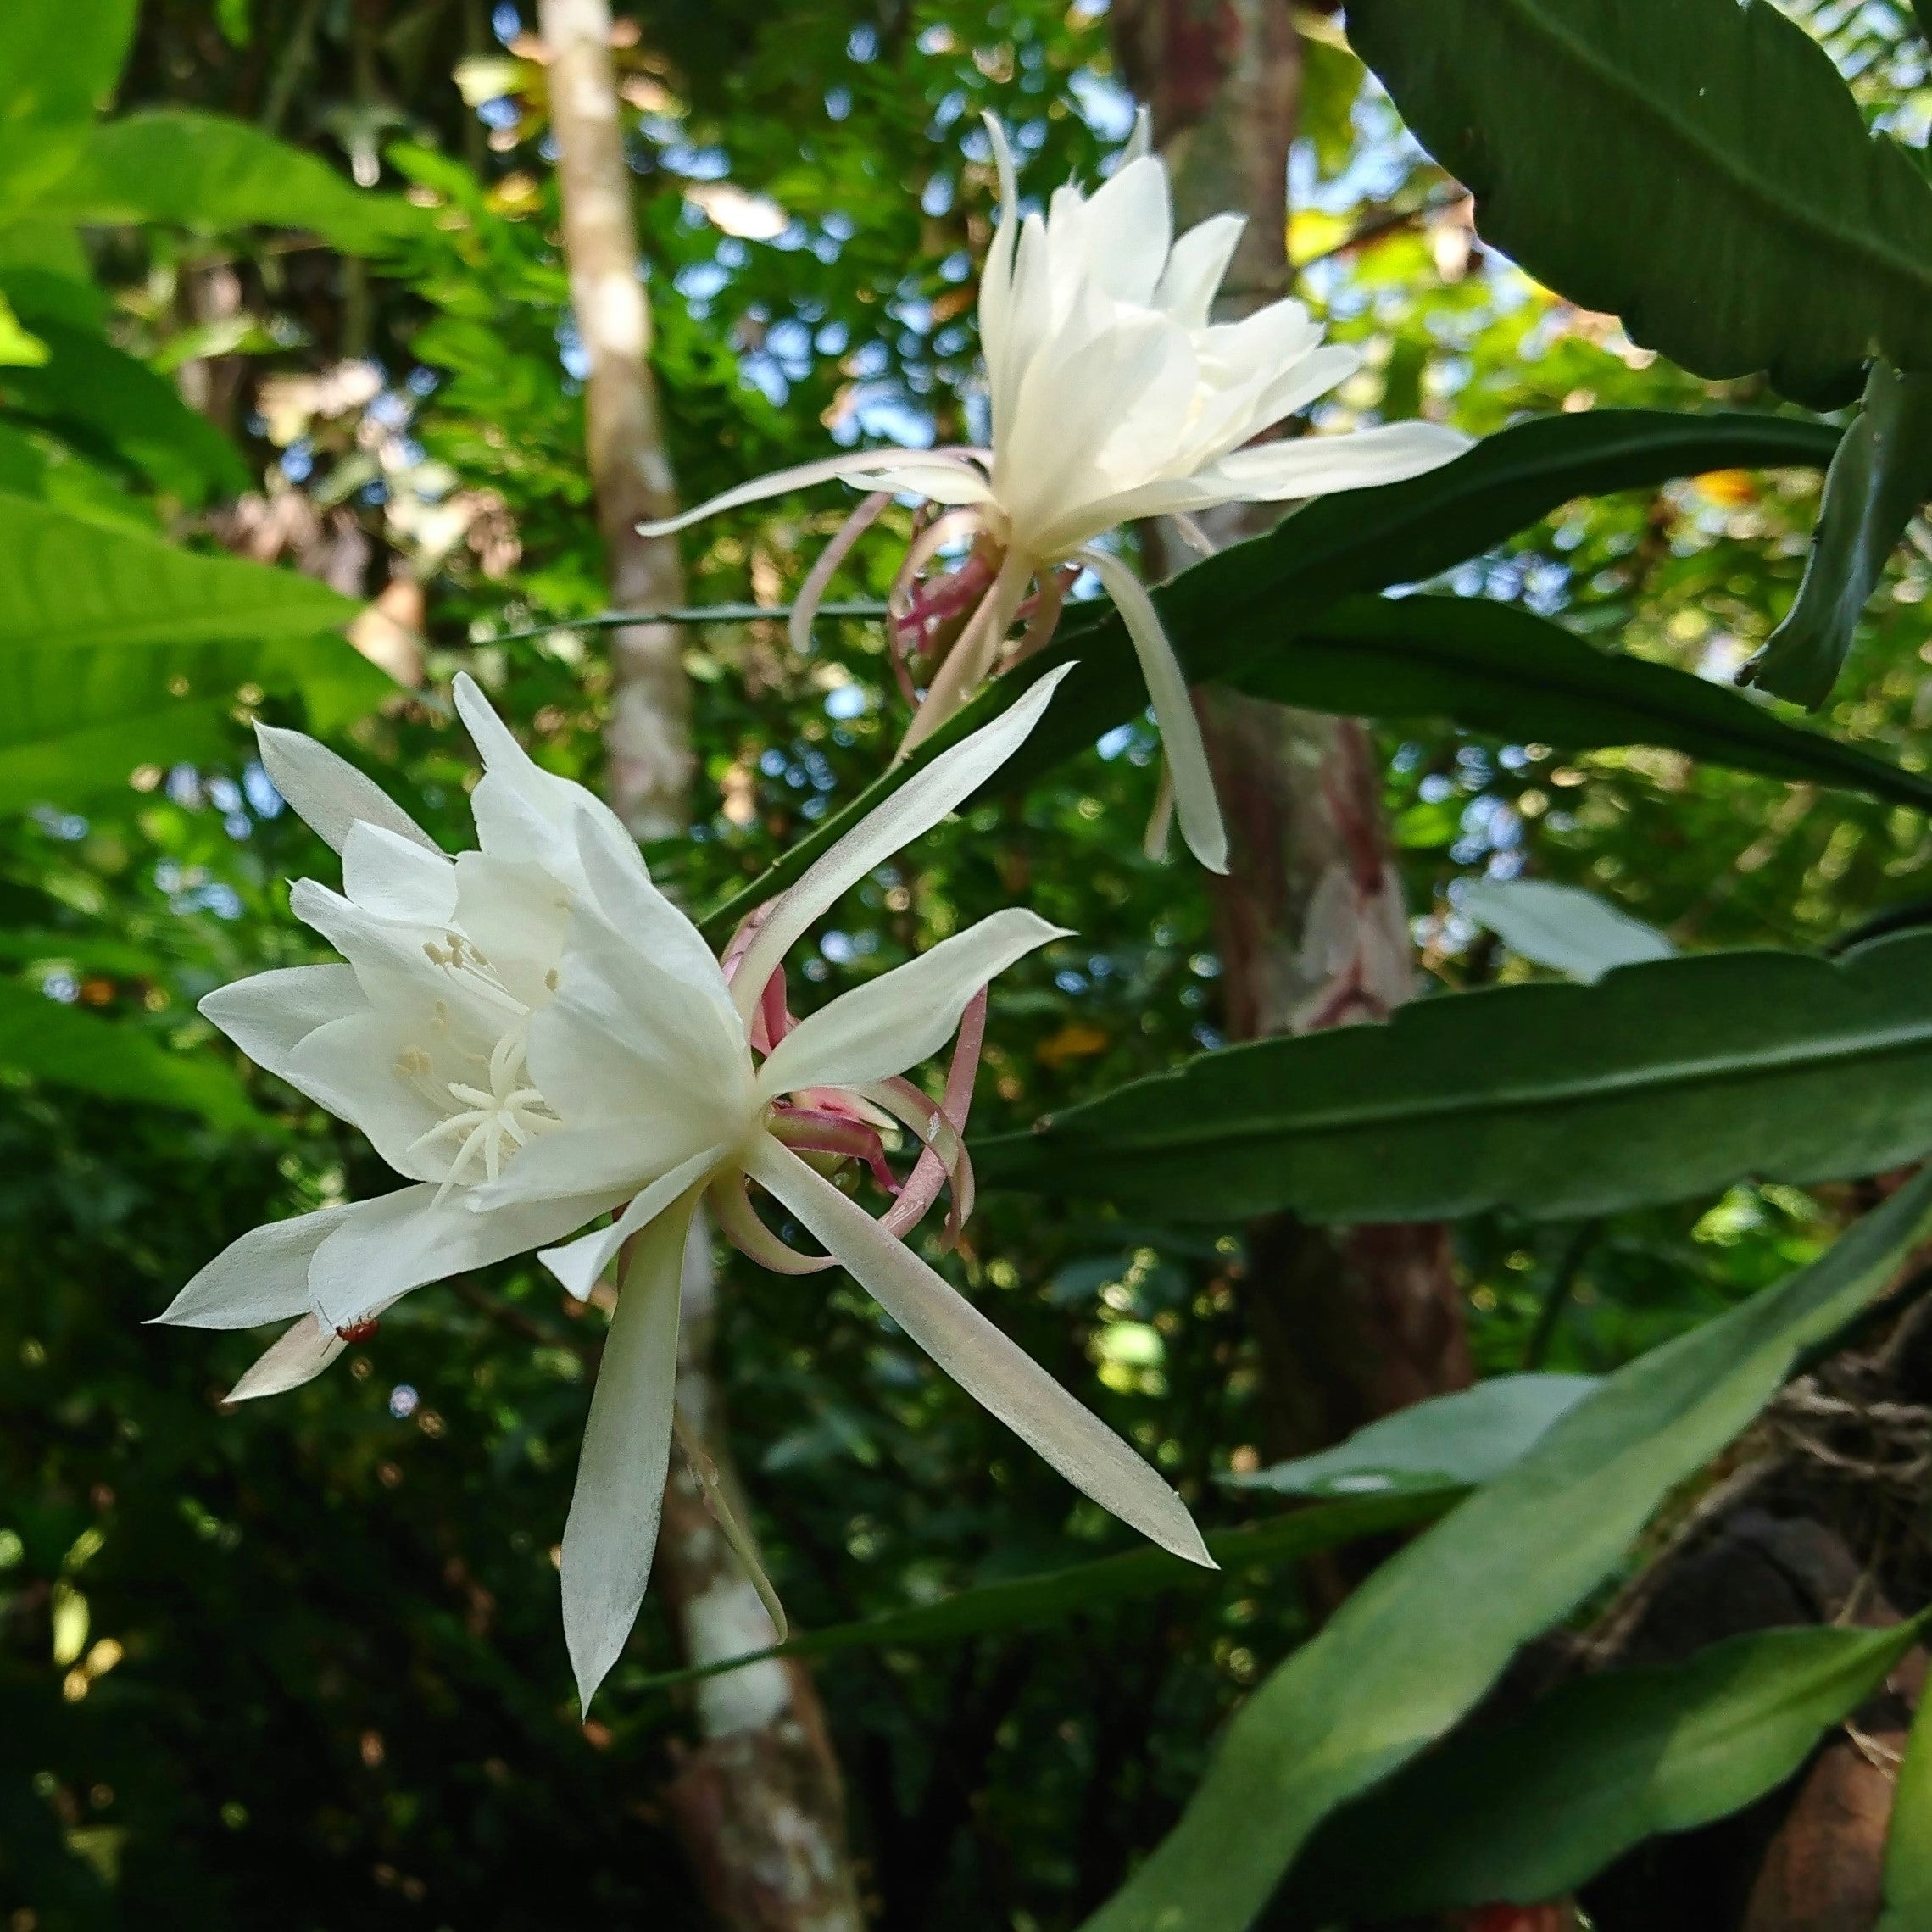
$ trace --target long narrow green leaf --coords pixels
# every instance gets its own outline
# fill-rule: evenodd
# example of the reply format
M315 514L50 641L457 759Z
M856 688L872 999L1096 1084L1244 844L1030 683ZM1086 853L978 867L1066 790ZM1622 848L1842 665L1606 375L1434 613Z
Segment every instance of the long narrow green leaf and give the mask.
M195 1114L215 1127L231 1129L266 1127L229 1068L207 1057L173 1054L133 1026L61 1005L17 980L0 980L0 1070L105 1098L163 1106Z
M1708 952L1619 968L1591 985L1542 983L1427 998L1400 1009L1390 1022L1253 1043L1213 1053L974 1148L982 1185L1127 1200L1146 1215L1229 1220L1287 1208L1317 1221L1384 1222L1450 1217L1506 1205L1535 1217L1579 1217L1690 1197L1751 1176L1805 1182L1883 1172L1932 1150L1932 933L1915 931L1879 940L1834 960L1769 951Z
M1925 1172L1849 1231L1823 1257L1778 1288L1623 1368L1561 1421L1520 1461L1377 1570L1321 1633L1276 1669L1233 1718L1181 1823L1088 1925L1086 1932L1241 1932L1261 1909L1316 1827L1337 1807L1388 1777L1460 1721L1496 1679L1518 1646L1566 1616L1616 1567L1661 1501L1750 1424L1806 1349L1830 1337L1882 1290L1902 1257L1932 1229L1932 1172Z
M665 1688L719 1674L772 1656L818 1656L857 1649L905 1649L1055 1623L1105 1606L1171 1591L1208 1589L1224 1579L1155 1548L1144 1548L1077 1566L966 1590L927 1606L800 1634L768 1649L647 1678L638 1689ZM1409 1528L1437 1517L1465 1492L1456 1484L1441 1482L1433 1488L1327 1502L1235 1528L1211 1533L1205 1540L1222 1571L1289 1562L1361 1539Z
M1520 1721L1457 1735L1327 1823L1289 1881L1299 1915L1312 1926L1345 1919L1382 1923L1499 1900L1532 1904L1571 1892L1649 1836L1690 1829L1738 1811L1781 1784L1801 1767L1821 1734L1857 1710L1917 1642L1928 1621L1923 1617L1883 1629L1799 1628L1757 1631L1713 1645L1683 1662L1610 1673L1575 1680L1544 1698Z
M1863 409L1841 443L1829 468L1821 508L1799 592L1788 615L1739 676L1778 695L1817 708L1827 699L1852 644L1858 618L1915 510L1932 494L1932 375L1905 376L1879 359L1868 376Z
M1932 780L1851 746L1790 723L1732 689L1659 664L1598 649L1562 626L1523 608L1484 599L1431 595L1395 599L1356 596L1332 604L1231 681L1250 693L1311 710L1382 718L1445 718L1523 742L1540 741L1570 750L1642 743L1678 750L1708 764L1861 792L1924 810L1932 807Z
M1313 502L1266 537L1237 546L1183 572L1154 593L1191 682L1256 677L1299 626L1340 596L1423 581L1499 543L1576 497L1656 485L1677 476L1729 467L1822 467L1837 445L1838 431L1817 422L1740 412L1695 415L1662 411L1609 410L1540 418L1499 431L1452 463L1423 477ZM916 752L794 846L777 864L701 921L708 936L722 937L753 907L785 887L862 816L945 749L1003 710L1034 678L1067 661L1077 664L1031 740L995 783L1018 787L1145 708L1126 631L1109 606L1077 612L1053 646L1011 676L999 680Z
M1932 1923L1932 1698L1923 1692L1895 1790L1883 1875L1884 1909L1874 1932L1920 1932Z
M1824 49L1768 0L1349 0L1349 36L1423 144L1475 195L1478 231L1546 284L1584 308L1619 315L1633 337L1705 377L1768 371L1781 393L1820 407L1851 400L1874 347L1901 368L1932 370L1932 186L1890 136L1873 134Z

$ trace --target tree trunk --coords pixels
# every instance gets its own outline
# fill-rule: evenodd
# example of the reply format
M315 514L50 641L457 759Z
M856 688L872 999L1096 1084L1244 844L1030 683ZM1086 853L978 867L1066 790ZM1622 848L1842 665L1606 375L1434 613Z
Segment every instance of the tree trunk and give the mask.
M1384 1017L1414 990L1414 967L1399 875L1390 860L1377 756L1363 726L1209 688L1196 695L1230 838L1230 873L1212 883L1228 1033L1243 1039ZM1264 1449L1277 1456L1320 1447L1382 1413L1470 1382L1472 1372L1445 1231L1439 1224L1324 1228L1278 1216L1250 1229L1248 1295L1267 1394ZM1152 110L1156 142L1171 164L1178 227L1228 209L1249 220L1222 294L1228 320L1289 293L1287 168L1300 100L1300 44L1287 0L1115 0L1113 34L1124 74ZM1278 513L1250 505L1201 521L1219 542L1264 530ZM1171 532L1156 526L1143 532L1150 574L1164 575L1180 560Z
M577 327L587 354L586 438L612 599L618 608L665 609L684 600L676 543L638 537L637 522L675 510L675 488L649 362L650 314L636 252L630 184L609 49L611 21L606 0L541 0L563 208L565 248ZM701 1684L696 1697L699 1741L685 1751L670 1794L673 1814L709 1905L730 1932L857 1932L862 1922L846 1839L843 1784L814 1686L802 1668L767 1662ZM614 632L613 712L607 734L612 803L640 838L681 836L689 828L689 701L676 627L656 624ZM668 1484L654 1581L664 1595L688 1660L699 1663L770 1645L776 1634L754 1588L727 1545L688 1470L677 1468ZM727 1496L739 1495L712 1357L715 1291L707 1231L700 1217L686 1256L677 1402L688 1429L705 1447Z

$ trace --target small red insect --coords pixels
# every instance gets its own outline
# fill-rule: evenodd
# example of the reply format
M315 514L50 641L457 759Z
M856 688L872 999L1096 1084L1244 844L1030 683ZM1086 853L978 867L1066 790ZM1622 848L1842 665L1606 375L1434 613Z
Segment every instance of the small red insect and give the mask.
M380 1322L375 1318L369 1318L335 1329L338 1339L344 1342L352 1344L365 1341L376 1333Z

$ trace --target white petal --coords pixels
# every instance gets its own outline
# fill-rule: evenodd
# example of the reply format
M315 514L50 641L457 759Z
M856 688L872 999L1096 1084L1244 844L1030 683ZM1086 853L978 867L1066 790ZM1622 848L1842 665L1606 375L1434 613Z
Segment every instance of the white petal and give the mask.
M341 850L352 825L359 821L377 825L431 850L437 849L434 841L368 777L307 735L259 723L256 729L262 764L277 790L300 817L335 849Z
M343 1350L347 1343L311 1314L304 1314L278 1338L227 1394L226 1401L236 1402L283 1393L310 1380L323 1372Z
M903 471L912 478L911 488L926 494L923 479L931 471L966 467L934 452L886 450L853 451L771 473L729 490L674 518L638 526L640 534L652 537L670 534L729 509L842 478L866 489L898 489L906 486L899 479Z
M1113 599L1133 643L1161 731L1183 837L1197 859L1211 871L1225 875L1228 869L1227 842L1205 749L1184 676L1150 596L1136 574L1123 560L1094 548L1078 554L1096 573Z
M1246 225L1244 216L1223 213L1206 219L1184 232L1175 242L1153 298L1155 304L1190 330L1206 326L1213 301Z
M460 854L456 862L456 902L454 925L488 962L488 968L517 1000L532 1008L545 1004L552 989L551 973L560 966L576 893L552 867L532 862L511 861L483 851Z
M459 1190L437 1202L438 1188L423 1183L352 1205L317 1249L309 1270L309 1298L321 1321L334 1328L349 1327L409 1289L465 1270L487 1265L550 1242L615 1205L611 1194L576 1196L509 1206L487 1213L472 1212Z
M285 1077L308 1098L361 1132L393 1169L411 1180L441 1180L448 1172L457 1144L452 1142L412 1151L415 1143L456 1111L454 1100L445 1099L450 1083L487 1083L487 1052L474 1056L451 1050L449 1034L429 1025L429 1015L420 1008L414 1014L388 1011L365 1011L328 1024L309 1035L292 1055ZM429 1071L416 1078L404 1076L398 1062L411 1051L429 1056Z
M626 1239L649 1226L685 1194L702 1184L722 1161L729 1150L720 1144L708 1148L668 1172L637 1195L613 1224L566 1245L543 1250L537 1256L571 1294L580 1300L587 1299L600 1273Z
M485 1211L504 1205L574 1193L631 1194L691 1158L702 1144L692 1123L679 1112L660 1111L578 1128L566 1127L543 1134L509 1159L498 1182L472 1187L468 1196L475 1210Z
M387 828L359 821L351 827L342 845L344 895L364 910L381 916L444 924L453 916L456 898L455 862L440 850L426 850L420 844Z
M1146 104L1140 104L1136 110L1134 123L1122 152L1122 164L1127 164L1152 155L1151 110Z
M772 972L797 939L848 889L943 819L990 778L1028 737L1064 676L1072 668L1069 664L1038 680L993 721L935 758L838 840L775 904L745 955L733 982L734 999L747 1022Z
M285 1078L291 1055L303 1037L331 1021L368 1011L368 1002L350 966L331 964L275 970L224 986L204 997L197 1008L259 1067Z
M1172 205L1166 165L1150 154L1128 159L1085 202L1082 237L1089 253L1089 270L1100 288L1117 301L1140 305L1150 304L1167 259L1172 239Z
M620 830L615 834L602 818L582 814L574 823L586 882L605 921L660 969L701 991L728 1010L731 993L716 959L694 924L652 883L634 843Z
M1471 439L1444 426L1411 420L1334 435L1311 437L1236 451L1202 474L1199 481L1217 489L1225 501L1270 501L1304 498L1401 481L1438 468L1472 448Z
M560 1577L565 1637L584 1710L621 1653L645 1592L659 1528L668 1467L676 1384L682 1263L693 1212L689 1205L642 1232L628 1259L616 1308L599 1364L561 1550Z
M938 1052L956 1029L966 1005L991 979L1027 953L1067 933L1023 909L1008 909L996 913L907 963L842 995L805 1020L778 1044L760 1071L759 1090L769 1097L816 1086L858 1086L899 1073Z
M831 1251L916 1345L982 1406L1020 1435L1084 1494L1173 1554L1209 1567L1215 1567L1184 1505L1144 1460L906 1247L830 1183L766 1135L751 1150L747 1167Z
M215 1329L243 1328L292 1317L310 1307L309 1266L318 1246L352 1211L347 1205L331 1206L256 1228L239 1238L196 1273L154 1322Z

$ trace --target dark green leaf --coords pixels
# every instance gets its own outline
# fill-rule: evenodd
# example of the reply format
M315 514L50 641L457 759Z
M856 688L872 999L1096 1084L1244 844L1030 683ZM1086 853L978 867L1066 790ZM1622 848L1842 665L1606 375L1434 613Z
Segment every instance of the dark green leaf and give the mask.
M1519 1721L1458 1735L1328 1822L1289 1881L1299 1914L1313 1925L1336 1919L1396 1920L1501 1900L1528 1904L1566 1895L1651 1835L1686 1830L1740 1810L1782 1783L1801 1766L1823 1732L1856 1711L1919 1639L1924 1617L1883 1629L1808 1628L1761 1630L1712 1645L1684 1662L1589 1676L1559 1688Z
M1609 410L1535 419L1492 435L1459 459L1420 478L1317 500L1265 537L1234 547L1183 572L1153 593L1191 681L1239 682L1280 649L1297 624L1341 596L1424 580L1499 543L1576 497L1658 484L1677 476L1732 467L1818 466L1829 462L1840 433L1827 425L1765 415ZM862 816L945 749L1003 710L1035 677L1067 661L1077 664L1033 738L996 782L1002 788L1022 785L1145 707L1125 631L1109 606L1089 606L1074 614L1053 646L1011 677L998 681L913 754L791 849L779 863L702 921L708 936L723 936L754 906L789 883Z
M166 1106L196 1114L214 1126L232 1129L264 1125L229 1067L203 1054L192 1057L170 1052L137 1027L59 1004L17 980L0 980L0 1071L107 1098Z
M771 1656L818 1656L855 1649L905 1648L966 1639L1060 1622L1102 1606L1166 1592L1211 1588L1226 1579L1157 1549L1144 1548L1085 1564L971 1590L917 1608L797 1635L784 1644L743 1656L648 1678L639 1688L662 1688L712 1676ZM1224 1573L1251 1565L1275 1565L1431 1520L1463 1493L1457 1484L1441 1484L1399 1495L1335 1501L1205 1536L1208 1547Z
M1815 709L1824 703L1851 649L1860 614L1916 509L1932 493L1932 376L1902 376L1883 360L1874 362L1868 376L1863 409L1841 442L1828 470L1821 509L1797 599L1762 649L1744 668L1739 679Z
M38 213L81 223L169 222L206 231L264 225L310 231L349 253L380 249L424 225L424 214L397 197L357 189L316 157L276 140L243 121L186 110L159 109L132 114L99 125L90 131L75 164L41 198Z
M1770 951L1713 952L1622 967L1592 985L1540 983L1425 998L1401 1008L1389 1022L1266 1040L1213 1052L974 1149L983 1184L1121 1200L1144 1214L1230 1220L1288 1208L1313 1221L1389 1222L1456 1217L1505 1205L1535 1217L1582 1217L1712 1192L1748 1175L1801 1182L1874 1173L1923 1156L1932 1145L1932 933L1882 938L1835 960Z
M1479 232L1556 292L1586 309L1619 315L1632 337L1707 378L1768 371L1782 393L1823 408L1851 400L1874 348L1906 369L1932 370L1932 186L1889 136L1872 133L1826 52L1773 4L1727 0L1349 0L1348 33L1419 140L1475 196Z
M1374 1573L1317 1637L1280 1665L1236 1714L1181 1823L1122 1890L1087 1924L1086 1932L1241 1932L1261 1910L1317 1825L1339 1806L1390 1775L1461 1719L1495 1681L1518 1646L1566 1616L1614 1569L1661 1501L1750 1423L1807 1349L1835 1333L1885 1287L1898 1263L1932 1228L1932 1172L1923 1173L1849 1231L1823 1257L1779 1287L1623 1368L1557 1424L1520 1461Z
M1873 1932L1919 1932L1932 1921L1932 1700L1922 1690L1916 1717L1895 1789L1884 1869L1884 1910Z
M1932 806L1932 780L1835 740L1796 727L1729 688L1668 666L1599 649L1562 626L1521 607L1486 599L1433 596L1345 599L1328 607L1230 681L1245 692L1306 709L1382 718L1439 717L1523 742L1539 741L1571 749L1644 743L1680 751L1707 763L1866 793L1923 810Z

